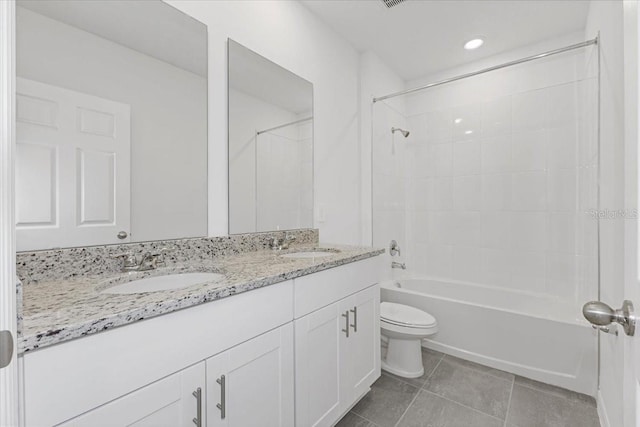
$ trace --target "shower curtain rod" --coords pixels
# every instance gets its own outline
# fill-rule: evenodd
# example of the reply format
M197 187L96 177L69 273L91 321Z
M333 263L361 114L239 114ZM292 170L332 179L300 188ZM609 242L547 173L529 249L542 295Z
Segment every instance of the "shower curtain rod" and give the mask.
M288 123L287 123L261 131L256 131L256 135L258 135L285 127L311 120L313 119L313 116L295 121Z
M566 52L572 50L594 45L598 43L598 36L596 38L579 43L531 56L494 66L443 80L427 84L423 86L393 93L383 96L373 98L373 103L395 97L412 93L437 86L493 71L515 65L554 55Z

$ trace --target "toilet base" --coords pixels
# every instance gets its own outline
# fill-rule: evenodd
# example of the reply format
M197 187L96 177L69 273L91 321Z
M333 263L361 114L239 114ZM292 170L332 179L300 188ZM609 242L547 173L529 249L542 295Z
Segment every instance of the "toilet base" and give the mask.
M387 355L382 361L381 365L382 369L393 374L406 378L416 378L421 377L424 373L424 368L422 362L421 339L417 338L403 339L388 337Z
M389 366L384 359L381 363L382 370L404 378L417 378L421 377L424 373L424 368L418 372L408 372Z

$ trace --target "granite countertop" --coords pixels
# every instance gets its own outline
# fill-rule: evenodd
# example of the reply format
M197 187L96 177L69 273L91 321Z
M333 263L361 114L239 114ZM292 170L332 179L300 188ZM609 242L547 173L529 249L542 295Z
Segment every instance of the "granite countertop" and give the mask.
M304 251L304 247L298 246L288 251L275 252L263 250L217 257L207 260L180 263L141 273L133 273L136 278L192 271L222 273L224 277L216 281L174 290L132 294L111 294L99 293L105 289L105 280L112 284L130 281L132 273L124 273L93 275L46 281L23 286L22 332L18 344L19 352L23 353L163 314L259 288L298 277L378 255L384 253L382 249L347 246L322 246L340 251L325 257L304 259L296 258L286 258L279 256L286 253Z

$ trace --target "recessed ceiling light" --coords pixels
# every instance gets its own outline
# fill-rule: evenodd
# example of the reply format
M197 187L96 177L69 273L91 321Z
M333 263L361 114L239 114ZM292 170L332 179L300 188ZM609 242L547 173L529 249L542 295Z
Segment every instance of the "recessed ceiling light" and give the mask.
M464 49L469 50L477 49L478 48L483 45L484 41L482 38L475 38L468 41L464 44Z
M473 130L466 130L464 133L467 135L469 135L473 133Z
M462 118L456 118L454 121L454 123L458 124L462 122Z

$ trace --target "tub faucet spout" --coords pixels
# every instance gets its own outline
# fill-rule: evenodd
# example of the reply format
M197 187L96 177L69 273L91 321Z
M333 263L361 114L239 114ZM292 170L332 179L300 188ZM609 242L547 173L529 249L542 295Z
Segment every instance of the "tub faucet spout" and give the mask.
M391 266L393 268L399 268L405 270L406 268L406 267L405 263L396 262L394 261Z

